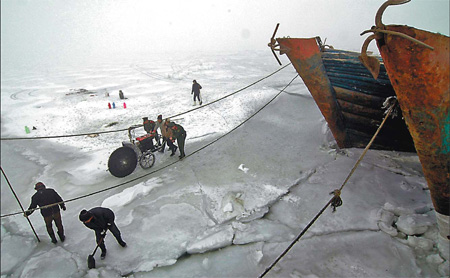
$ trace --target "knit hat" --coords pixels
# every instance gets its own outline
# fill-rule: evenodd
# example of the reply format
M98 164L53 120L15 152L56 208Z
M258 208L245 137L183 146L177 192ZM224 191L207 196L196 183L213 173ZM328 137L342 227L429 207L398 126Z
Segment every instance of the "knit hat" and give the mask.
M45 185L41 182L39 182L35 184L35 190L44 189L45 189Z
M80 212L79 216L79 220L83 222L84 222L90 219L93 215L90 211L87 211L84 209Z

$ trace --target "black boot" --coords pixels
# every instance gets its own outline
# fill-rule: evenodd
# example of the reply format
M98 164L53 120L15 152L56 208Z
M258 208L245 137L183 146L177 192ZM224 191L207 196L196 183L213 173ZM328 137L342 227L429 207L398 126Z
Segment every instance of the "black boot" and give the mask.
M164 153L164 151L166 146L166 142L164 139L162 145L160 148L159 152Z
M50 234L51 242L55 244L57 243L57 240L54 233L52 234Z
M57 231L59 232L57 232L59 237L62 243L63 242L65 241L65 236L63 232Z
M119 243L120 246L125 247L127 246L126 242L125 242L122 240L120 240Z
M107 251L106 250L105 248L104 250L102 250L101 256L101 260L104 260L106 256Z
M172 152L170 156L176 155L175 154L176 150L179 148L175 146L172 150Z

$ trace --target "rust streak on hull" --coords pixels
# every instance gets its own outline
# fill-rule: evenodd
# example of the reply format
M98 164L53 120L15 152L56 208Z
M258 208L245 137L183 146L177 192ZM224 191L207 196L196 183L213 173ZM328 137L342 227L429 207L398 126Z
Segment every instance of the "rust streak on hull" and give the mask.
M434 51L400 37L386 34L376 41L393 87L396 92L400 106L412 137L430 190L432 201L437 212L448 216L450 205L450 118L449 110L450 98L450 72L449 68L450 58L449 54L450 38L446 36L425 31L406 26L388 25L385 29L406 34L433 47Z
M395 96L395 92L391 85L383 65L379 80L374 80L369 72L363 65L358 58L359 53L349 51L326 48L322 45L319 37L313 38L277 38L281 53L286 54L305 84L315 101L325 119L332 134L340 148L365 147L383 119L383 103L387 97ZM385 128L380 132L372 145L374 149L405 151L415 151L412 139L403 120L399 116L395 119L388 119Z
M347 146L346 141L346 134L342 116L336 100L335 93L327 76L321 57L320 49L315 38L278 38L277 40L283 47L292 50L286 53L288 57L303 80L318 106L322 114L326 120L331 131L339 147L344 148Z

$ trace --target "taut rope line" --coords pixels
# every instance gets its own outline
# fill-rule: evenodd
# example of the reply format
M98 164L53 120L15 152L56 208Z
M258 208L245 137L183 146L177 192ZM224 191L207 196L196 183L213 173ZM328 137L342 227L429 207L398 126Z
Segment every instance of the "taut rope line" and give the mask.
M38 210L42 209L57 205L74 201L80 199L84 198L104 192L121 186L132 182L138 180L142 178L160 171L174 164L179 162L181 160L177 160L166 165L158 169L152 171L146 174L119 184L117 185L100 190L74 198L65 200L61 202L51 204L33 209L27 210L30 211ZM282 93L298 76L297 74L285 87L263 106L247 119L223 135L217 138L211 142L189 154L184 158L186 158L195 154L216 142L229 134L247 122L266 107ZM0 216L0 218L11 216L23 213L24 212L17 212L15 213L6 214Z
M265 269L265 271L257 278L262 278L286 255L289 251L300 239L326 209L331 204L333 207L333 213L338 206L342 205L342 201L340 197L341 191L344 187L350 178L353 174L375 139L396 105L397 101L391 103L387 111L386 110L386 115L379 127L367 145L360 157L355 164L347 177L344 182L339 189L337 189L329 194L335 194L319 212L308 224L301 232L290 244L277 258L270 266Z
M9 181L9 180L6 175L2 167L0 166L1 171L5 179L8 184L9 187L16 199L23 213L25 212L23 207L17 195L12 187L12 186ZM30 220L27 215L27 217L26 217L31 228L38 242L40 242L40 240Z
M28 140L43 139L62 138L71 137L86 136L96 134L102 134L126 131L129 129L127 127L126 129L122 129L107 131L102 131L86 133L79 134L61 135L50 136L34 137L22 137L4 138L0 138L0 139L5 141L10 140ZM265 79L266 79L277 73L291 64L290 63L262 78L236 91L218 99L214 101L207 103L203 105L186 111L169 117L172 118L180 116L202 108L212 104L229 97L250 87L260 82ZM142 125L136 125L141 127Z

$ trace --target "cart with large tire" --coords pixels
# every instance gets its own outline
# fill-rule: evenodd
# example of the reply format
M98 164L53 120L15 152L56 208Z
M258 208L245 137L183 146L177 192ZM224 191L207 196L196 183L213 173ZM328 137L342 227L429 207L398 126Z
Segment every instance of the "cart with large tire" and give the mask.
M125 177L132 173L135 169L138 163L143 169L147 169L153 166L155 162L155 156L153 153L161 147L154 146L152 140L156 139L157 143L160 136L156 133L148 133L144 135L136 137L134 130L143 125L137 125L129 128L128 133L130 141L123 141L122 146L114 151L109 157L108 164L109 172L116 177Z

